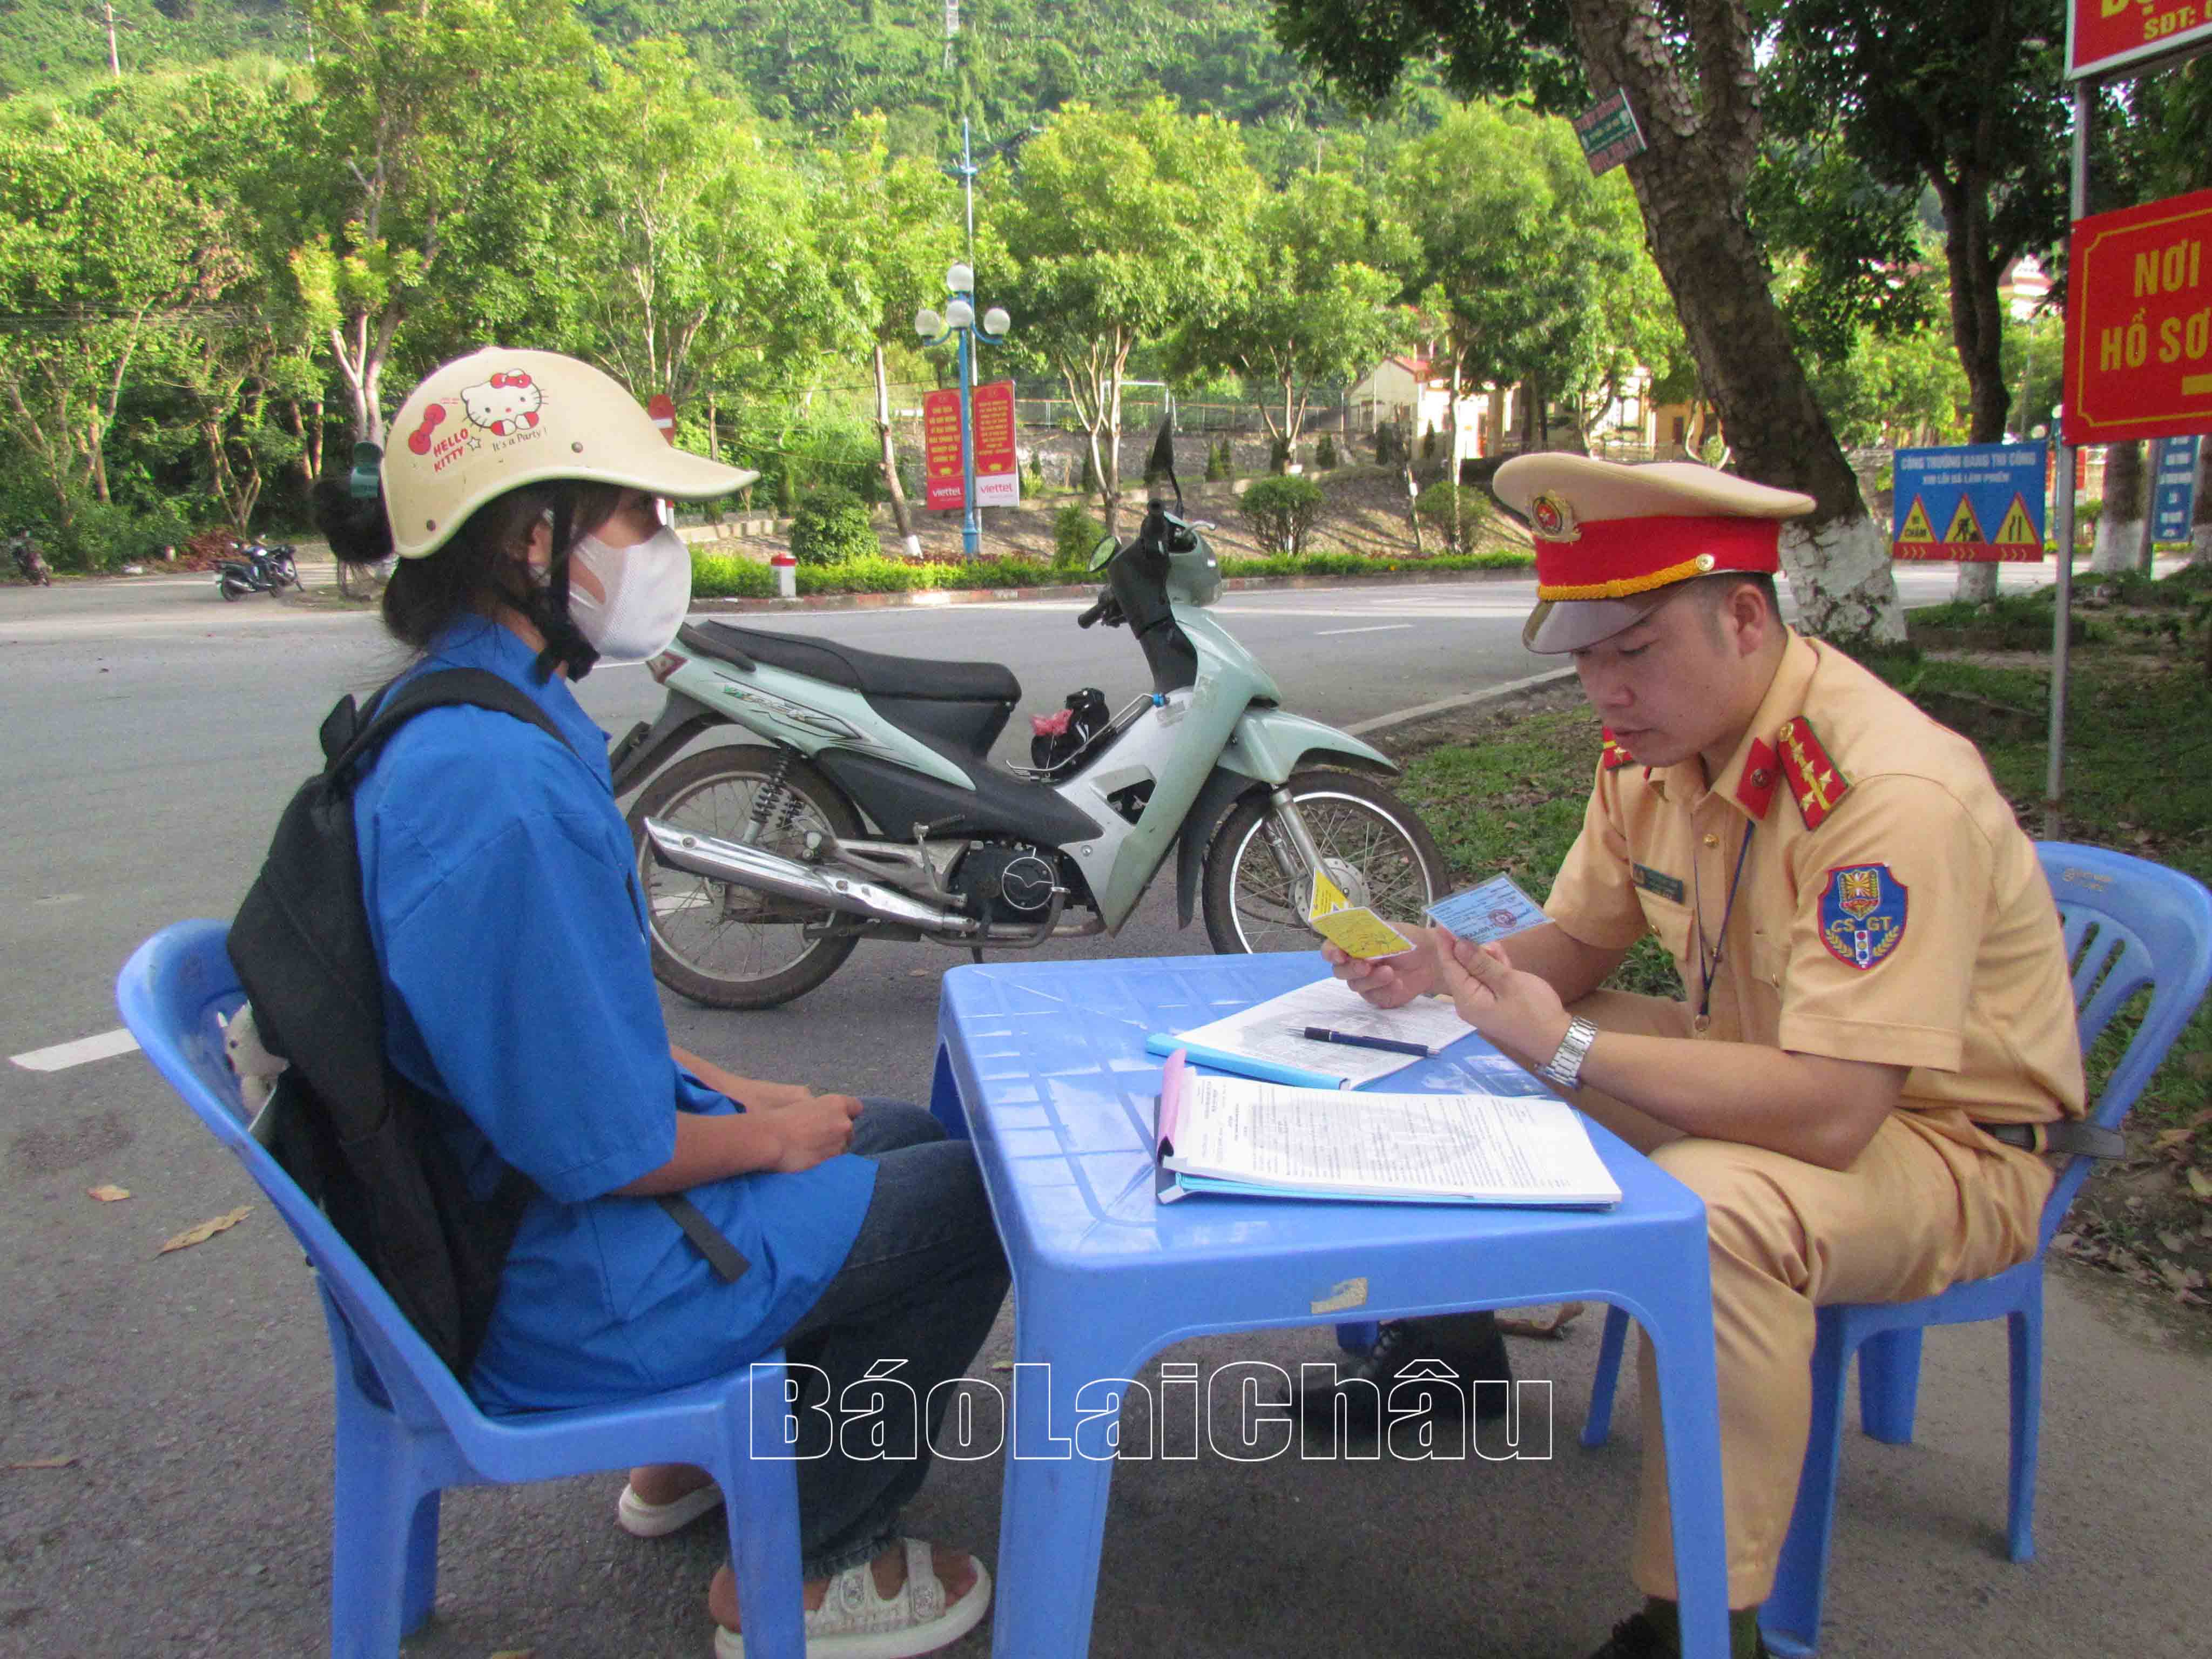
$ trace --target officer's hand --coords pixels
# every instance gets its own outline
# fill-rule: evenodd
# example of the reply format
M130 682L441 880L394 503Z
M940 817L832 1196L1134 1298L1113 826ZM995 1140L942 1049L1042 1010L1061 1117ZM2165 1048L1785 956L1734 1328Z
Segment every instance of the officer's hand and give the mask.
M1546 979L1513 968L1502 948L1496 945L1477 945L1437 927L1429 935L1437 953L1441 981L1461 1017L1494 1045L1530 1067L1549 1060L1565 1035L1570 1021L1557 992Z
M1383 958L1353 958L1334 944L1323 942L1322 953L1335 975L1376 1008L1395 1008L1440 988L1437 954L1424 929L1401 926L1400 931L1416 941L1414 949Z
M772 1168L779 1172L798 1173L847 1152L852 1137L852 1122L863 1109L856 1097L842 1095L824 1095L794 1102L777 1110L773 1120L779 1135L781 1152Z

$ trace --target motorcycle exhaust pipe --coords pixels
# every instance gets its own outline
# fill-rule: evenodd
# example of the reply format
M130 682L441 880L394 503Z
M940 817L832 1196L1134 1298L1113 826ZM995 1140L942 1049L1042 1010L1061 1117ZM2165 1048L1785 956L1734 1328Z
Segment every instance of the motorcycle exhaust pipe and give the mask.
M659 861L677 869L714 880L727 882L823 908L964 938L983 931L976 919L945 911L894 889L845 874L827 872L750 846L682 830L648 816L642 824Z

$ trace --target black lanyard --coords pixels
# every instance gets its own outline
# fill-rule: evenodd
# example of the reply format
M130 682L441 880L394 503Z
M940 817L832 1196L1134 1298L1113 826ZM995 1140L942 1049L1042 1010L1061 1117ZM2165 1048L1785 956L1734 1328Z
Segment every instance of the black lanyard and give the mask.
M1700 1001L1693 1029L1701 1035L1710 1026L1710 1005L1713 982L1721 964L1726 941L1726 931L1738 893L1742 872L1758 823L1748 821L1729 885L1718 939L1709 957L1705 951L1699 861L1692 858L1693 899L1696 916L1697 949L1701 974Z

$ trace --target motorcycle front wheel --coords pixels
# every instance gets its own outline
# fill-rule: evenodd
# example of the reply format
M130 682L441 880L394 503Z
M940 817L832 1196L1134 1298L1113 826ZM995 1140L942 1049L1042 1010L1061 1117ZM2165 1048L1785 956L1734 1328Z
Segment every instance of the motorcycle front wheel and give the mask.
M1317 770L1293 775L1285 784L1333 882L1352 899L1387 919L1413 923L1445 892L1445 862L1419 815L1389 790L1356 775ZM1224 954L1313 950L1320 938L1305 921L1307 881L1302 862L1273 811L1268 791L1256 790L1229 814L1209 845L1204 869L1202 908L1213 950Z
M787 859L803 859L809 831L850 839L864 833L859 815L838 788L805 761L757 745L718 745L686 756L651 778L627 817L636 851L638 878L650 912L653 969L661 982L703 1006L738 1010L776 1006L821 985L844 963L857 942L852 938L807 938L805 929L830 921L830 913L732 884L719 882L662 866L654 858L642 828L647 817L699 834L750 844Z

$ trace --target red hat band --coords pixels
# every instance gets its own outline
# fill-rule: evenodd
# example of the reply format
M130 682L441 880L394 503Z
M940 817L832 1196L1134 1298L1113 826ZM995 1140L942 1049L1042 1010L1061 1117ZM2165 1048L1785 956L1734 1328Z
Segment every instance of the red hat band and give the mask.
M1780 523L1774 520L1717 515L1710 516L1649 516L1578 523L1572 540L1553 540L1538 534L1534 541L1539 599L1554 601L1619 599L1717 571L1778 574Z

